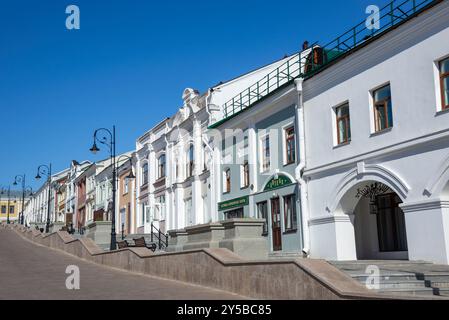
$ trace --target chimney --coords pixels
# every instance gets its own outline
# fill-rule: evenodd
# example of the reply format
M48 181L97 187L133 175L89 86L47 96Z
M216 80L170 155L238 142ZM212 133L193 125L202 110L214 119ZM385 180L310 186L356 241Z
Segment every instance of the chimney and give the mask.
M304 41L302 48L303 50L307 50L309 47L309 43L306 39L306 41Z

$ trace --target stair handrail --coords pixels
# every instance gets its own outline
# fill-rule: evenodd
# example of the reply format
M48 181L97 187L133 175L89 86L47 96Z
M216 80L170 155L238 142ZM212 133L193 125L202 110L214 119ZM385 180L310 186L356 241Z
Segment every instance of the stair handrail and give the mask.
M151 223L151 242L154 243L154 236L156 236L158 242L158 246L159 250L161 250L168 247L168 235L162 232L157 228L155 227L153 223ZM156 232L156 233L154 232L155 230Z

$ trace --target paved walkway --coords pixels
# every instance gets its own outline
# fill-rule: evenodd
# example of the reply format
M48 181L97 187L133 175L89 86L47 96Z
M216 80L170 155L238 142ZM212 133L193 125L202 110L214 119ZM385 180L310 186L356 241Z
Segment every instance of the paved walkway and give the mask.
M36 299L40 300L55 299L101 299L114 300L118 299L125 300L129 299L150 300L191 300L242 299L242 297L225 292L197 286L140 275L136 275L116 270L84 261L49 248L36 245L20 237L15 231L1 228L0 233L0 299ZM77 265L80 270L80 290L75 291L66 289L65 281L68 276L65 272L68 265Z

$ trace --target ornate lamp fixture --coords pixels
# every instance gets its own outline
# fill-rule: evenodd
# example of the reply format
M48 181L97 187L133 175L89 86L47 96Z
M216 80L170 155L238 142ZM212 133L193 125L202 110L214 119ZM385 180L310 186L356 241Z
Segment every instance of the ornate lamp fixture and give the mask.
M377 196L387 193L390 189L389 187L381 183L376 182L369 185L367 185L363 188L362 189L358 188L357 191L356 198L360 199L360 198L364 197L370 199L370 210L371 214L377 214L377 205L376 200Z

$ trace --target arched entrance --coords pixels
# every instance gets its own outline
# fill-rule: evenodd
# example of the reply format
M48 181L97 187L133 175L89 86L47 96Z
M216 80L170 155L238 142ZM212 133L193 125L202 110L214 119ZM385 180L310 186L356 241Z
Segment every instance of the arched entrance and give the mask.
M359 184L353 188L350 194L354 196L356 203L353 213L353 220L357 258L359 260L384 260L388 259L401 260L408 260L408 251L405 218L404 214L399 205L403 202L399 195L386 185L382 183L373 181L367 181Z

